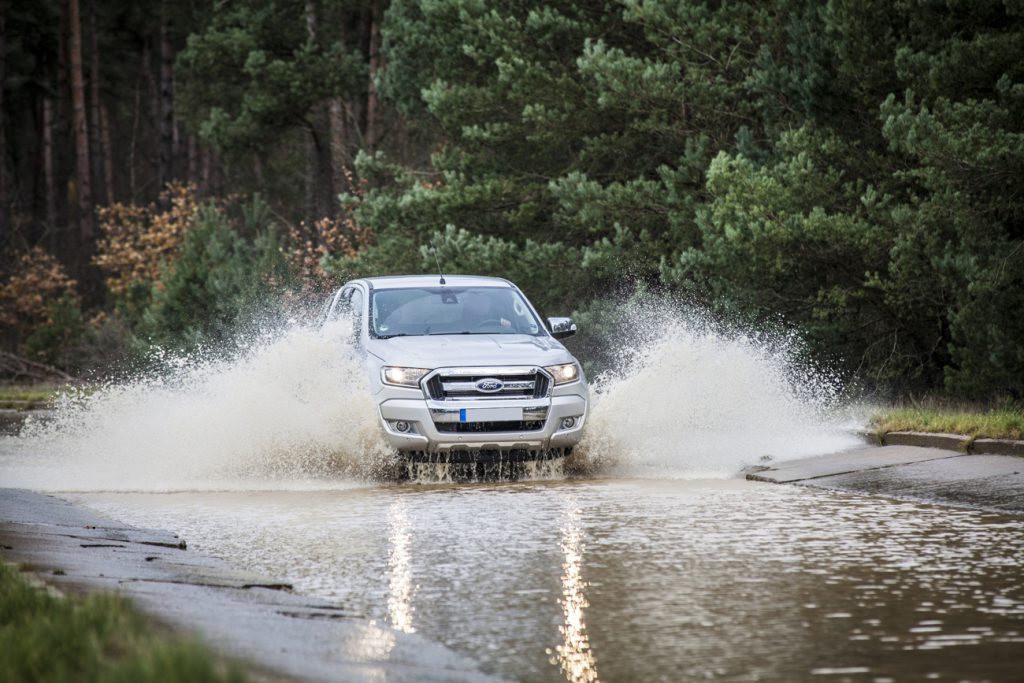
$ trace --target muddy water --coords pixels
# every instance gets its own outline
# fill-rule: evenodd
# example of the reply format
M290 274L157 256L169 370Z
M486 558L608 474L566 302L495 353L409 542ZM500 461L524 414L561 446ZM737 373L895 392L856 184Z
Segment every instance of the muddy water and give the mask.
M721 330L701 313L642 303L624 310L626 325L614 338L621 356L608 373L595 378L585 440L573 455L594 479L565 480L555 469L542 474L553 481L478 484L365 484L388 480L390 459L366 385L366 367L345 320L324 330L293 326L247 340L235 356L166 358L152 373L59 400L51 420L30 419L16 436L0 438L0 485L63 493L130 523L177 531L195 548L293 583L299 591L335 600L355 614L442 642L504 678L533 681L718 680L1024 680L1024 519L744 482L730 477L766 455L779 460L840 450L857 443L843 428L860 423L839 404L842 388L831 375L806 364L796 336Z
M74 494L73 498L131 523L178 530L193 547L295 583L297 591L333 599L353 613L434 639L478 661L482 669L509 679L536 681L650 680L1021 681L1024 663L1024 518L732 480L704 481L597 480L444 485L398 485L317 491Z

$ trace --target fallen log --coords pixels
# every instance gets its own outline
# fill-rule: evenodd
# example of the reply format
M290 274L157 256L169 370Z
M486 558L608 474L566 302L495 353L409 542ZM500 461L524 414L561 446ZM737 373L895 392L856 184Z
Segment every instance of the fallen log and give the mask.
M73 381L77 378L57 368L40 362L30 360L7 351L0 350L0 381L12 383L24 382L67 381Z

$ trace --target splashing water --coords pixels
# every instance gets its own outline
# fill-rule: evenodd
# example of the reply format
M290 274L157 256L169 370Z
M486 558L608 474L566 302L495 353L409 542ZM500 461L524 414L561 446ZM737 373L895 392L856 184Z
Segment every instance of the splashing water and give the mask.
M392 468L392 472L419 484L475 483L499 480L541 481L548 480L560 480L566 478L565 457L532 461L471 464L465 463L430 462L410 462L400 467Z
M350 323L341 321L325 331L296 327L255 342L231 360L178 359L167 362L163 371L122 384L106 386L88 396L62 399L52 421L28 423L19 436L0 440L0 485L55 491L135 490L142 491L348 487L370 478L400 475L425 483L454 480L444 465L397 467L380 431L360 355L346 340L352 339ZM798 340L780 335L756 338L714 330L703 316L634 303L617 309L629 321L650 321L616 333L618 368L595 379L592 394L593 403L584 439L566 466L567 471L600 474L686 478L730 476L767 454L779 459L837 451L857 442L828 415L837 404L838 382L798 361ZM530 479L564 477L561 459L518 473Z
M4 485L49 490L147 490L320 487L336 485L341 478L366 476L388 458L367 388L363 363L348 343L348 330L333 328L323 332L294 327L273 338L257 341L233 360L176 360L163 372L124 384L104 387L92 395L61 401L54 420L27 424L19 437L6 438L0 453Z
M794 335L766 334L758 338L714 328L704 316L648 303L629 305L627 319L647 322L647 328L633 332L634 342L618 348L620 368L600 376L593 383L591 419L574 464L578 469L626 475L689 478L729 476L748 465L838 451L859 444L837 410L841 385L836 379L799 359L799 341Z

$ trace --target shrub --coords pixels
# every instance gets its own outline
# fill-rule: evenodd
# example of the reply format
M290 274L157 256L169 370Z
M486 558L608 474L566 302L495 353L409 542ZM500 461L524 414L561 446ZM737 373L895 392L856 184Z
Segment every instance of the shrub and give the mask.
M117 298L137 299L142 287L159 279L163 265L173 262L185 239L185 235L194 224L200 208L194 185L171 182L161 195L161 204L142 207L118 203L98 209L101 234L93 261L107 276L105 282L109 291Z
M271 228L249 243L240 236L224 213L212 205L200 208L194 227L187 233L177 258L172 265L165 265L154 289L152 305L146 310L137 329L139 336L166 348L188 350L203 344L219 345L229 340L242 320L254 319L274 305L272 274L282 265L277 235Z
M40 247L34 247L19 259L15 269L7 281L0 285L0 324L6 329L14 331L17 337L21 337L49 318L51 303L60 298L66 298L77 305L78 298L75 290L76 282L68 276L63 266L48 252Z

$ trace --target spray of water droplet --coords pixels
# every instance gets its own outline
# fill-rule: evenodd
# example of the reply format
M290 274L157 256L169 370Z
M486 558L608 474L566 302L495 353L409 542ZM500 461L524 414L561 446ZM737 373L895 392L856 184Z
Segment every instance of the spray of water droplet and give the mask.
M732 476L745 466L843 450L857 443L840 408L841 384L834 376L808 362L802 355L800 339L791 332L766 331L754 336L712 322L710 315L647 296L622 306L614 335L622 341L616 348L616 367L599 375L593 383L593 402L586 434L571 463L572 470L620 475L686 478Z
M363 361L348 342L350 331L343 322L321 331L296 326L252 342L233 359L207 359L202 354L165 360L160 370L128 382L106 386L86 396L65 397L57 407L55 420L27 424L18 438L7 438L0 461L6 485L49 490L148 490L317 487L370 476L391 457L383 441L367 387Z
M54 491L136 490L143 491L346 487L391 476L428 482L461 480L440 466L414 468L397 463L382 437L375 407L368 391L364 358L351 344L351 324L343 320L323 330L292 325L253 341L231 359L196 356L164 359L161 369L130 381L106 386L84 396L65 396L51 421L28 423L19 436L0 440L0 479L4 485ZM780 459L839 450L855 442L834 420L840 386L833 378L800 360L798 339L784 334L745 335L707 323L708 316L659 303L633 301L615 309L620 321L604 342L615 349L615 366L595 379L585 439L564 465L569 474L672 477L730 476L764 456ZM564 476L561 460L516 473L520 477L545 479Z

